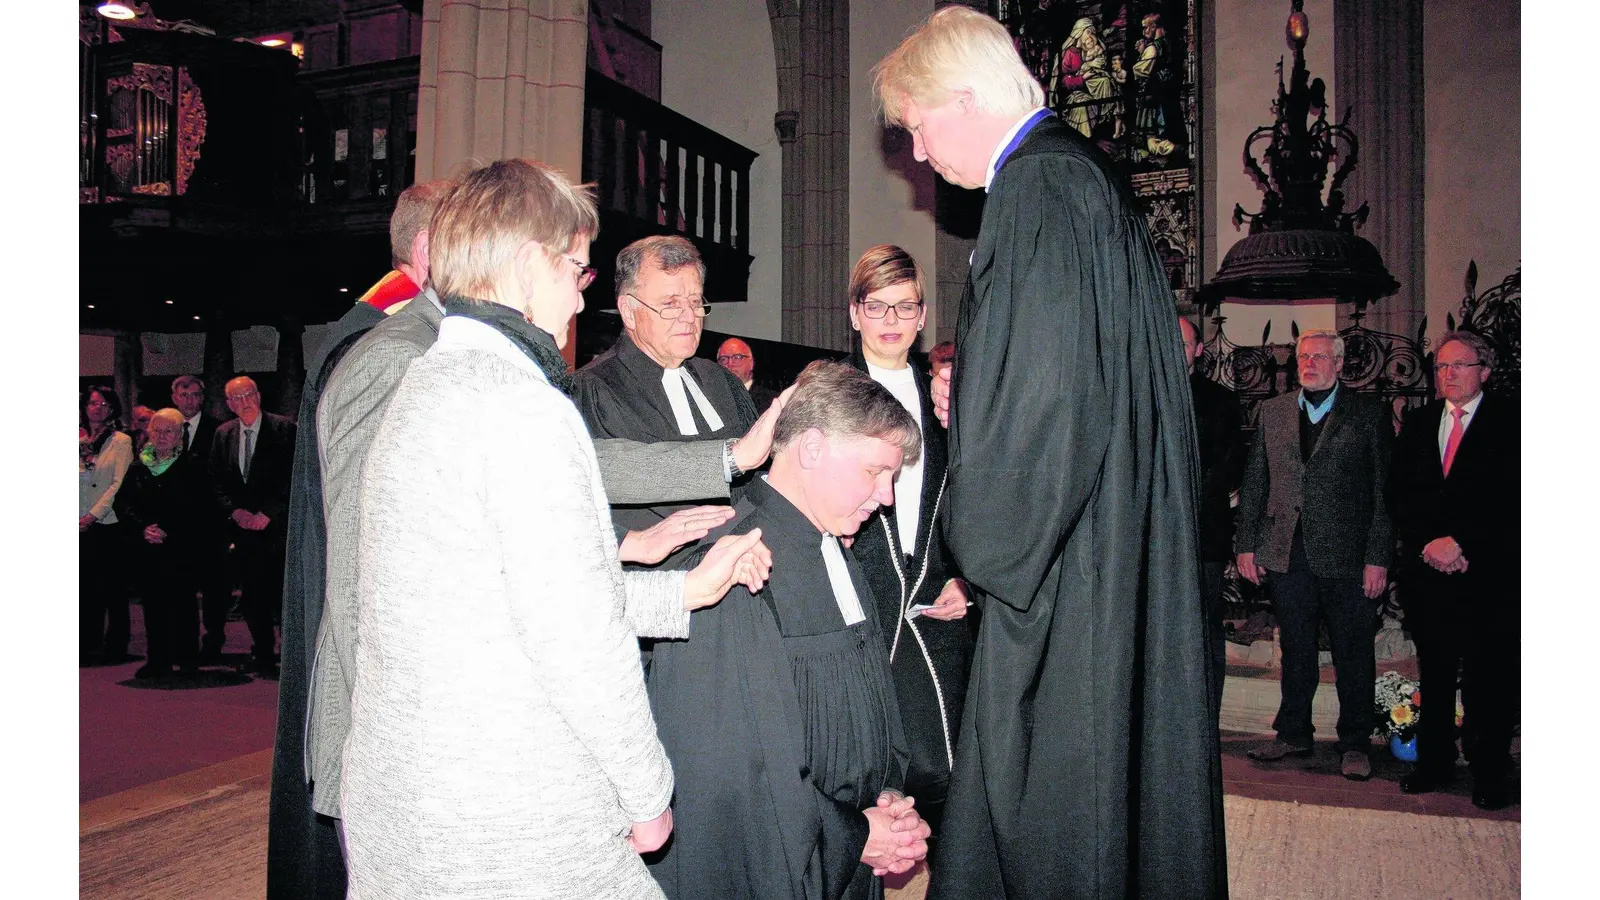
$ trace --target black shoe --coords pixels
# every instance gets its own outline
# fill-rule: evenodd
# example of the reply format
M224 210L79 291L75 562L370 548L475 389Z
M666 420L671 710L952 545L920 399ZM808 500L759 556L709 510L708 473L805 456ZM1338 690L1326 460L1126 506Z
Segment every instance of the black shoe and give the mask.
M1454 775L1440 775L1424 769L1418 769L1401 778L1400 787L1403 794L1422 794L1441 790L1450 785L1454 780Z
M185 679L192 679L198 677L198 670L196 665L192 663L179 665L177 672L178 677Z
M168 677L172 674L172 670L170 666L164 666L148 663L135 671L134 677L140 679L154 679Z
M201 665L219 665L223 663L222 652L220 647L206 647L201 650L197 661Z
M1504 781L1491 781L1475 784L1472 795L1472 804L1481 809L1493 811L1503 809L1509 806L1511 802L1509 788Z

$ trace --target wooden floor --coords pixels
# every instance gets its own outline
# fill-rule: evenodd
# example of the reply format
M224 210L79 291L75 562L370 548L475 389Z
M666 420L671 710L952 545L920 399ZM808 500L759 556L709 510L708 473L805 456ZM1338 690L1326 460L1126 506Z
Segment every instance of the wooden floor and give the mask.
M1236 899L1396 897L1505 898L1520 895L1520 821L1277 801L1232 795L1225 797L1230 893ZM265 853L271 751L265 751L87 803L80 808L80 896L97 900L253 900L265 895ZM890 891L890 900L916 900L923 895L926 875L919 875L902 889Z

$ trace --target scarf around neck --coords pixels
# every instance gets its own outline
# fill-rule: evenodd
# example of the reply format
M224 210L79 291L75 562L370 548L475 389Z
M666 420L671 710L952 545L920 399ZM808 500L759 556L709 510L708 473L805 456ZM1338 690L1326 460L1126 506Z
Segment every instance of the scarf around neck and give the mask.
M153 476L160 476L177 460L181 453L176 453L172 456L164 460L160 460L156 455L154 445L151 443L146 445L139 455L140 462L148 468Z
M442 303L446 316L458 316L478 321L494 329L509 340L539 367L549 382L558 390L570 397L572 393L572 376L553 336L529 322L521 313L499 303L461 300L447 297Z

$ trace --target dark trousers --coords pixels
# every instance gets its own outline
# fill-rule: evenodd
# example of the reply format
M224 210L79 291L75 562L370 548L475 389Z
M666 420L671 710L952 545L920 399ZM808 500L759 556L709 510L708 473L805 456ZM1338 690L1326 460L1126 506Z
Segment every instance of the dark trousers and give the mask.
M1462 707L1472 726L1463 737L1475 783L1503 780L1509 772L1513 732L1520 715L1520 600L1516 581L1496 590L1488 580L1469 572L1447 576L1430 570L1414 573L1406 582L1416 599L1421 627L1417 631L1421 684L1424 694L1419 733L1419 766L1446 777L1453 772L1456 758L1455 691L1458 666L1461 672Z
M130 637L129 597L125 584L127 551L126 527L120 523L108 524L95 523L80 533L80 656L99 655L105 658L126 656Z
M1317 635L1319 620L1326 620L1330 635L1340 713L1337 724L1338 751L1368 751L1374 726L1373 707L1376 662L1373 642L1376 602L1365 597L1361 577L1324 578L1312 574L1301 537L1297 530L1292 542L1288 573L1269 573L1267 581L1278 626L1282 651L1281 704L1273 725L1281 741L1299 746L1310 745L1313 738L1312 701L1319 682Z
M242 613L252 639L252 656L259 661L271 660L274 654L275 642L274 626L282 600L282 583L285 552L283 533L277 526L261 532L248 531L230 523L228 528L233 548L223 569L228 575L216 580L218 590L206 592L204 615L206 632L204 643L206 651L220 651L225 639L225 624L231 601L229 590L234 583L240 588Z
M1226 642L1224 625L1223 594L1223 582L1226 566L1225 562L1204 561L1202 567L1202 603L1206 622L1208 651L1212 660L1211 691L1214 718L1219 718L1226 673Z
M191 557L175 548L146 544L136 557L144 574L142 581L142 606L148 645L148 662L155 667L190 666L195 665L199 639L199 615L196 580L189 570Z
M237 585L238 575L229 546L233 536L241 530L229 523L224 529L221 541L203 544L199 551L203 573L201 617L204 627L203 650L208 653L220 653L226 641L226 623L233 604L232 590Z

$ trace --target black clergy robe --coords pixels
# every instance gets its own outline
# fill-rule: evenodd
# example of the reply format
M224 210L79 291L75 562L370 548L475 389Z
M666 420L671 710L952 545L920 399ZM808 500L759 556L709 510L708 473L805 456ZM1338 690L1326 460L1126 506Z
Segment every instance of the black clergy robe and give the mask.
M669 900L756 898L763 900L864 900L882 896L882 882L859 860L869 832L864 814L884 788L900 788L907 757L887 654L869 587L848 550L843 554L866 620L846 627L829 581L821 550L822 534L790 502L759 478L750 483L732 521L708 536L705 547L720 535L760 528L773 557L771 579L757 596L736 585L719 604L693 613L689 640L657 642L647 683L658 733L675 771L674 834L663 852L645 857Z
M1227 894L1218 731L1211 705L1197 530L1199 467L1195 424L1172 292L1144 220L1096 147L1052 115L1035 127L1002 165L989 190L957 325L944 532L955 561L983 608L942 837L935 843L930 897L946 900L1081 897L1219 897Z
M573 399L593 439L624 438L644 443L719 440L742 437L757 419L754 403L740 381L715 362L694 357L683 363L723 422L721 428L712 432L691 396L688 403L699 434L682 435L662 384L663 368L643 353L624 331L613 346L575 374ZM614 523L619 539L628 531L647 529L677 511L696 504L687 502L652 506L612 504ZM691 544L670 555L661 565L669 566L697 545ZM727 498L715 497L700 502L712 504L728 503ZM676 476L672 471L662 471L659 478L667 482ZM741 481L734 484L733 499L737 500Z
M335 820L315 813L306 779L304 744L311 669L324 600L326 539L322 483L315 418L322 391L341 357L361 336L386 317L384 311L360 301L336 322L308 368L301 397L290 487L281 629L281 661L269 811L267 894L269 900L343 900L348 882Z

